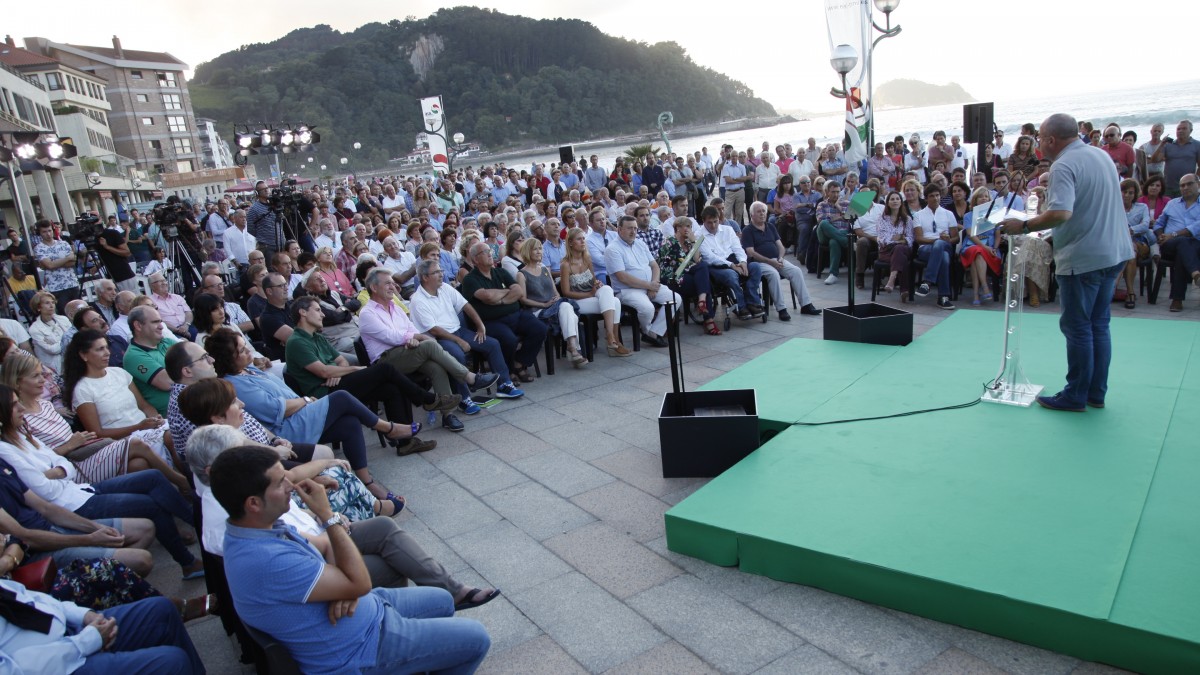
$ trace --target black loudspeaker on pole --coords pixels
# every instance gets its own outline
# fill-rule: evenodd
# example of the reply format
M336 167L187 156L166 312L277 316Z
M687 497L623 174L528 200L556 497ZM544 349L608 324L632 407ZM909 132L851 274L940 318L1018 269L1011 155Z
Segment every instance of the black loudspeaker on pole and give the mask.
M994 104L990 102L982 103L966 104L963 108L964 121L963 126L963 142L968 143L976 143L978 146L976 168L984 163L984 145L993 140L994 120Z
M560 164L569 164L575 161L575 156L573 150L573 146L567 145L569 146L560 146L559 150L560 156Z

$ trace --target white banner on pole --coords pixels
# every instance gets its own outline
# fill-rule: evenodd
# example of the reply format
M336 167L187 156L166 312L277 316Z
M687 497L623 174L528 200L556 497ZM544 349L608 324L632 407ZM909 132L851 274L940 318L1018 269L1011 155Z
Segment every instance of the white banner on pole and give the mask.
M847 86L861 88L867 71L872 34L871 20L872 0L825 0L826 15L829 46L831 57L835 47L842 44L851 45L856 51L859 58L857 65L847 75Z
M449 166L445 136L446 130L444 112L440 95L421 99L422 112L424 128L428 133L428 143L434 172L444 174L449 172Z

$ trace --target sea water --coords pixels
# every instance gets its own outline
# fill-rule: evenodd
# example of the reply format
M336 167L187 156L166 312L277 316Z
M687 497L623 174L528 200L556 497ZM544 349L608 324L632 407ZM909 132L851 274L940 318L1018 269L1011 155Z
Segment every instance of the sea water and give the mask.
M1119 124L1123 132L1131 129L1137 133L1139 146L1150 138L1150 128L1156 122L1166 126L1164 135L1173 136L1176 123L1183 118L1200 123L1200 80L1155 86L1032 99L1018 95L995 101L994 118L998 127L1005 131L1005 144L1015 145L1021 124L1028 122L1038 125L1050 114L1063 111L1100 129L1109 123ZM707 147L714 160L722 144L731 144L740 150L751 147L758 151L766 140L773 154L776 144L791 143L794 149L806 146L808 137L815 138L819 146L842 140L845 114L825 114L806 120L756 129L749 129L714 135L678 137L668 131L672 151L691 153ZM944 130L950 136L962 133L963 107L960 103L936 106L879 110L875 115L875 139L885 143L899 134L907 138L915 131L929 144L934 130ZM557 147L521 154L505 154L502 160L508 168L528 168L534 163L559 162ZM581 163L593 154L598 155L601 166L611 171L613 162L631 143L601 144L577 150L576 159ZM497 163L501 158L484 157L474 162L460 160L456 165ZM963 143L970 156L975 156L975 145ZM564 139L561 145L571 145L579 140ZM666 151L660 139L654 146Z

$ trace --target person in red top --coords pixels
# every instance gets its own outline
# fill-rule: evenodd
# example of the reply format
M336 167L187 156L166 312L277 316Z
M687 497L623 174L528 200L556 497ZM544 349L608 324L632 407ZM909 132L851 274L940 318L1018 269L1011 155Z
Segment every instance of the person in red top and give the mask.
M1131 178L1136 159L1133 148L1127 144L1122 142L1120 129L1114 125L1104 129L1102 137L1103 143L1101 147L1113 161L1119 175L1122 179Z

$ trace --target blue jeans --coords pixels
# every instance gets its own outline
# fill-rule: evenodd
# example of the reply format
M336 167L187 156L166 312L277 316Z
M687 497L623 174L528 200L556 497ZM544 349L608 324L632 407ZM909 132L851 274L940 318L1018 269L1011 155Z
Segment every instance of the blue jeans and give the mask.
M193 563L195 559L189 549L183 543L174 520L176 517L188 524L194 523L191 505L158 470L149 469L119 476L91 485L96 494L74 512L88 519L107 518L145 518L154 522L156 538L178 564L185 567Z
M490 639L485 628L475 620L454 617L454 603L451 594L444 589L431 587L393 589L377 588L370 591L384 601L384 612L375 667L362 669L365 674L405 672L424 672L468 675L476 670L490 649Z
M730 268L721 268L709 267L709 275L713 285L718 287L730 289L734 295L737 308L745 308L747 303L746 295L749 295L749 304L762 305L760 289L762 270L758 263L750 262L748 266L749 276L746 287L746 293L742 292L740 276L737 271Z
M1060 328L1066 339L1068 367L1067 382L1061 394L1067 402L1082 407L1086 401L1103 402L1107 389L1107 380L1112 352L1110 329L1110 305L1117 280L1126 263L1122 262L1112 267L1074 275L1056 274L1059 290L1059 299L1062 309Z
M936 283L939 296L951 296L950 273L951 264L950 253L952 246L949 242L940 239L931 244L921 245L918 250L918 258L926 264L923 281L927 283Z
M495 337L487 336L482 344L475 341L475 331L465 327L461 327L453 334L469 343L470 351L484 354L493 372L497 374L499 378L498 382L502 384L511 381L511 376L499 342ZM466 353L452 340L437 339L438 342L446 352L465 366L467 365ZM462 395L465 400L471 397L469 386L463 381L456 381L451 383L458 393Z
M98 612L108 617L115 618L117 623L117 637L108 649L88 656L83 666L74 672L83 675L118 673L125 675L164 673L187 675L204 673L205 669L175 606L166 597L153 597Z

